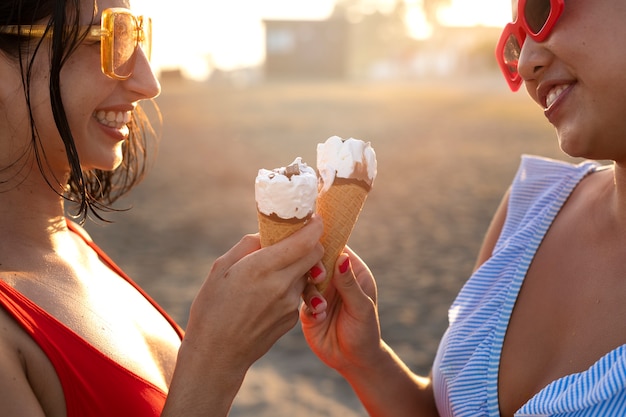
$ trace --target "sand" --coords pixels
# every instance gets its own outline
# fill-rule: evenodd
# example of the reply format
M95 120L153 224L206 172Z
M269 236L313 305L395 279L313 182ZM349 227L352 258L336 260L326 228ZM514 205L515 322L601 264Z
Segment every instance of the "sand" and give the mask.
M315 161L315 145L332 135L370 140L378 155L379 173L349 244L370 266L378 280L381 323L384 337L416 373L428 373L440 338L446 327L448 306L473 269L475 257L488 222L516 170L522 152L567 159L560 152L552 129L524 92L512 94L497 76L454 81L440 80L377 84L323 82L309 83L288 82L263 84L241 88L170 79L163 81L163 93L157 100L164 118L159 155L147 180L117 206L133 207L131 211L109 215L114 225L87 225L94 239L184 327L190 303L214 260L246 234L257 230L253 182L259 167L277 166L300 155L306 161ZM366 415L348 385L309 351L297 326L252 367L231 412L231 416L332 416L353 417Z

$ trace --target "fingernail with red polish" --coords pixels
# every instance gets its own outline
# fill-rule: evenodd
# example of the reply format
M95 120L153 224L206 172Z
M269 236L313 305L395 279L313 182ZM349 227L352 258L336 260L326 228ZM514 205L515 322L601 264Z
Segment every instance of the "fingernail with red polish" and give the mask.
M315 266L311 268L310 273L310 274L312 278L316 278L322 273L322 269L320 268L321 267Z
M323 303L323 301L321 298L317 297L313 297L310 302L313 309L316 309L319 305Z
M350 265L350 261L349 258L345 258L347 259L339 266L339 270L342 274L346 272L348 269Z

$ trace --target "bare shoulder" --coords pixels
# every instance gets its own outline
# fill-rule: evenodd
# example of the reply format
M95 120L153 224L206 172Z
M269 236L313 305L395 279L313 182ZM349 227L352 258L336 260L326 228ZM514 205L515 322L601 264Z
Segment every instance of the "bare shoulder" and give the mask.
M25 415L36 417L65 415L65 406L63 398L63 392L53 367L45 355L37 345L4 309L0 308L0 370L0 415Z

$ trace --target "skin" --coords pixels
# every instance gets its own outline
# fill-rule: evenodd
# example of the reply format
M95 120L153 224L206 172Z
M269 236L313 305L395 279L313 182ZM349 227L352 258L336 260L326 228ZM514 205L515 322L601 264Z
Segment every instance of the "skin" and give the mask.
M125 281L108 268L81 238L67 228L62 198L51 189L35 165L20 172L13 186L0 194L0 278L66 325L110 358L169 393L162 416L225 416L249 366L269 349L275 341L296 324L301 295L307 286L324 279L324 271L310 282L304 276L313 266L320 265L322 221L315 217L305 228L279 244L261 250L258 235L247 235L228 252L216 261L193 303L186 333L182 343L167 321ZM104 128L92 115L99 110L129 111L141 100L154 98L161 90L143 53L139 52L133 76L124 81L109 79L100 71L99 45L82 44L75 51L62 70L63 99L83 169L113 169L122 162L121 145L125 137L125 128ZM45 354L4 311L0 310L0 415L61 417L66 415L63 392L55 371ZM20 86L19 68L15 61L0 53L0 161L4 168L24 152L30 144L27 108ZM49 163L49 177L66 183L70 170L49 106L47 56L40 54L35 64L31 106L42 144ZM119 0L98 0L99 10L110 7L129 7L128 2ZM121 311L119 305L133 305L132 311ZM86 23L91 16L81 16ZM91 10L86 0L84 9Z
M626 342L626 328L620 319L626 312L623 303L626 292L624 282L623 251L626 235L626 211L624 162L626 125L622 113L626 105L625 83L620 71L626 64L626 58L615 49L606 47L625 32L620 18L626 15L626 8L620 1L604 1L592 4L579 0L568 1L563 15L549 38L541 44L531 41L525 42L520 59L520 71L530 96L544 109L548 91L558 86L567 86L564 91L545 112L547 119L554 125L561 148L571 156L615 161L612 168L589 176L580 183L555 220L532 264L517 301L505 339L500 372L500 402L503 415L509 415L548 383L563 376L585 370L605 354ZM555 309L553 300L558 300L559 307Z
M509 417L545 386L558 378L587 369L605 354L626 342L626 325L623 320L626 315L626 267L623 261L626 254L626 119L623 115L626 104L626 80L623 76L626 55L614 44L626 35L623 19L626 14L626 4L618 0L591 2L583 0L568 0L563 14L549 37L541 44L528 39L522 48L519 70L530 96L543 110L548 121L554 126L562 150L571 156L614 161L611 167L589 175L578 185L557 216L536 254L518 297L505 338L499 371L499 404L501 416ZM337 272L333 281L334 286L327 295L328 311L322 318L303 307L301 313L304 334L313 351L327 364L347 378L371 416L437 416L430 379L414 375L380 338L374 279L364 263L351 251L338 261L338 266L349 256L352 266L345 273ZM476 263L477 268L489 258L504 224L508 201L508 192L504 197L488 229Z
M320 317L303 305L300 315L302 326L307 342L313 351L326 365L337 370L351 384L371 417L386 416L437 416L430 380L413 374L406 366L384 342L381 338L376 302L377 298L375 281L367 266L355 253L348 249L338 259L334 275L325 296L328 303L326 314Z

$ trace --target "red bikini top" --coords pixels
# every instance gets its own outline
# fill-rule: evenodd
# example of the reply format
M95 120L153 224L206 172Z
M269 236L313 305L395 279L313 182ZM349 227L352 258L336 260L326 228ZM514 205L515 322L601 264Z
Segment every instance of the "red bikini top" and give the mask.
M101 417L105 416L126 417L146 417L159 416L164 406L167 394L154 385L123 367L95 348L73 331L0 279L0 307L4 308L23 328L41 348L52 362L63 387L68 417ZM103 251L87 238L79 228L68 221L70 229L80 235L110 268L126 280L142 294L166 319L182 339L183 331L166 312L119 268Z

